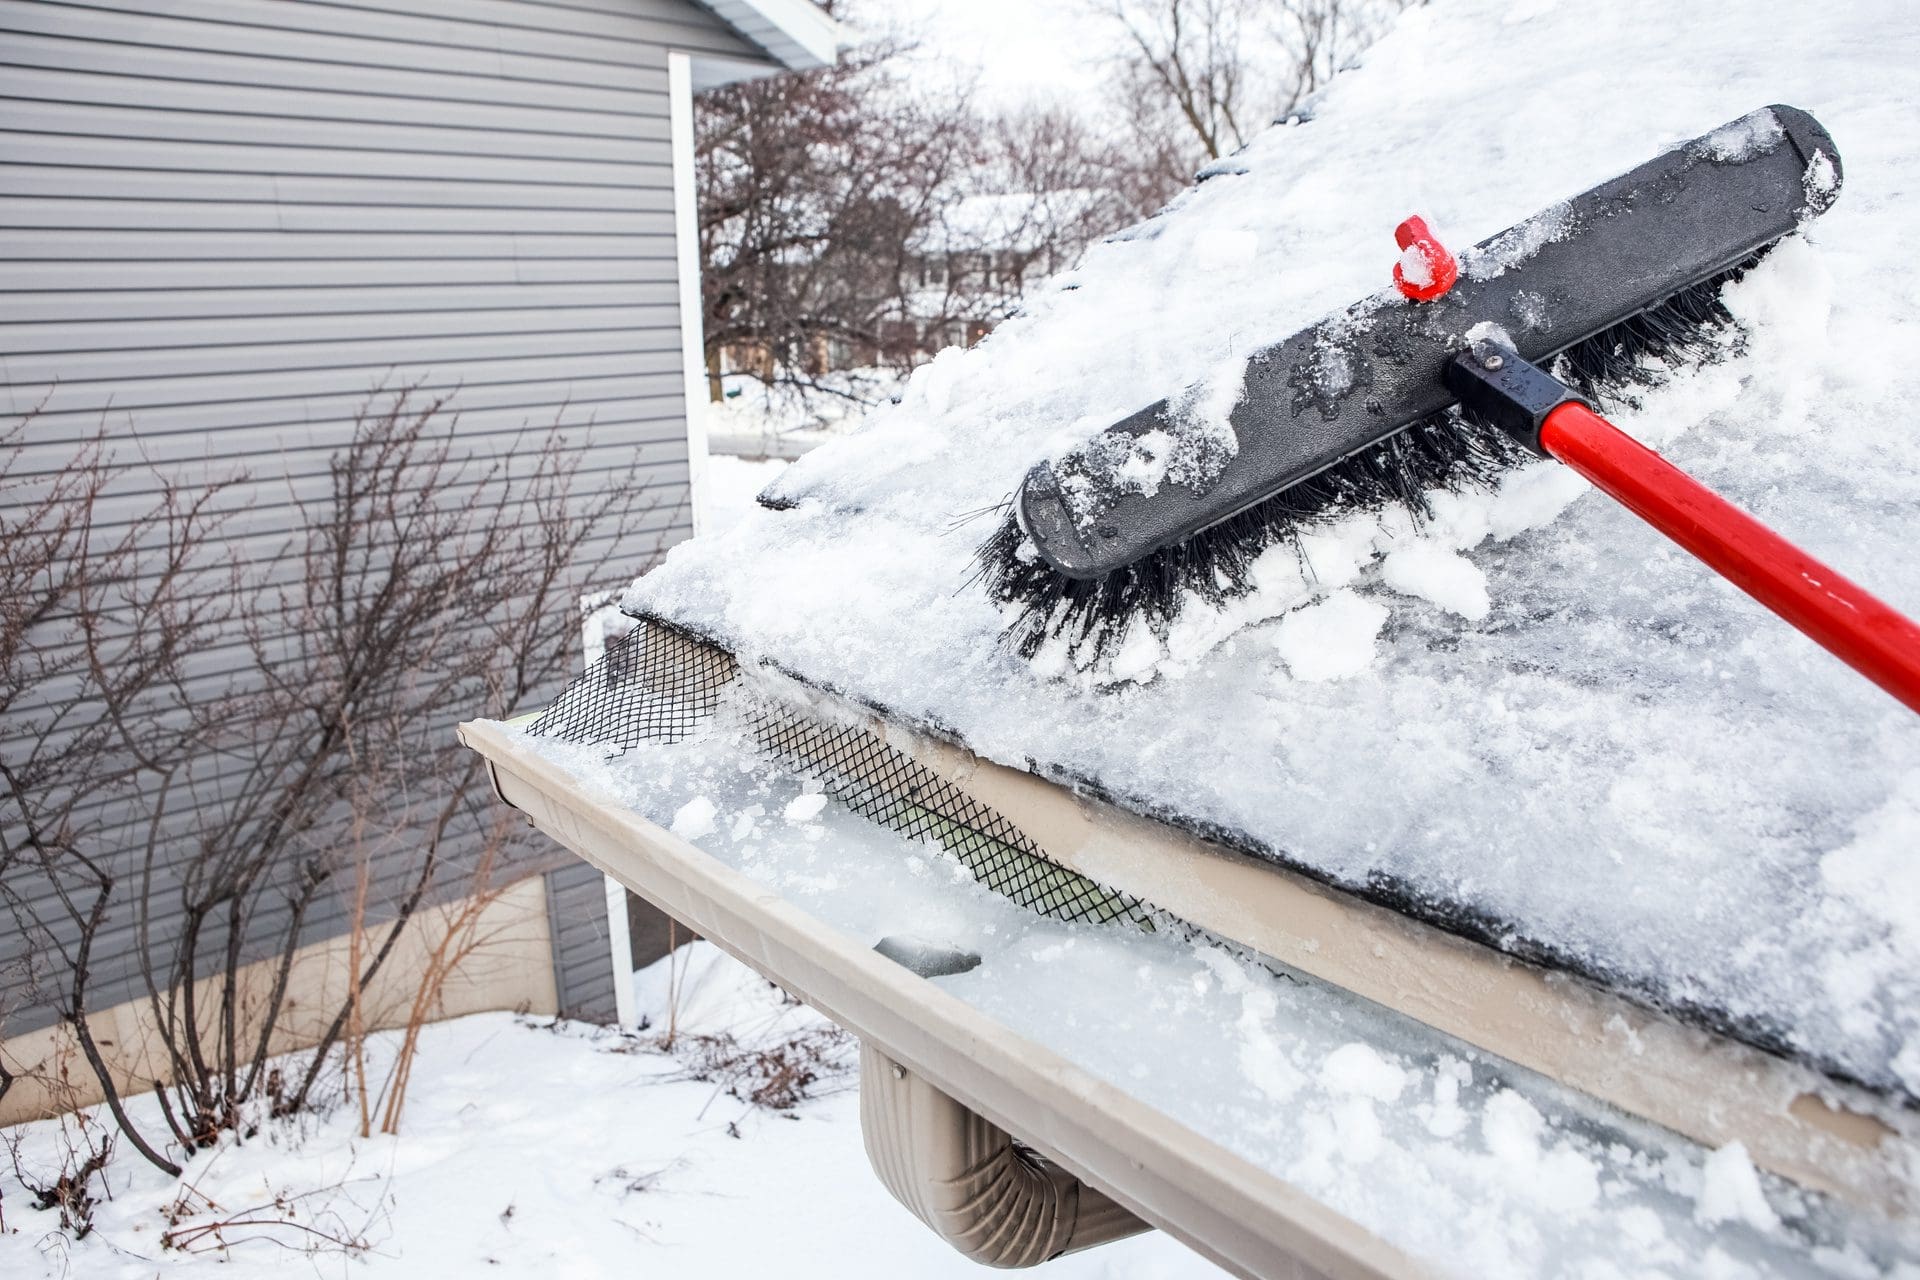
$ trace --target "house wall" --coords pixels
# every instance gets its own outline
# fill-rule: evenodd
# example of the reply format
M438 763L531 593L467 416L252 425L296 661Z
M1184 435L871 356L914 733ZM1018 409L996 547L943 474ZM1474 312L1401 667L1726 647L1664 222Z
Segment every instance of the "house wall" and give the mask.
M404 1027L420 991L419 975L450 929L476 942L473 952L442 987L428 1009L429 1020L503 1008L548 1015L563 1011L551 958L555 948L547 877L532 875L471 906L472 920L464 921L468 903L457 899L423 912L408 923L389 964L363 995L368 1030ZM99 1102L103 1095L80 1057L76 1041L63 1023L0 1039L0 1063L19 1078L0 1102L0 1128ZM277 1054L316 1045L347 997L351 960L349 939L339 935L301 947L290 970L286 1009L270 1048ZM142 1094L171 1073L152 1002L138 998L92 1014L88 1024L124 1095ZM242 969L237 985L244 1006L265 1001L275 977L274 962L261 961ZM198 1003L204 1011L215 1008L210 989Z
M583 451L583 503L637 462L651 502L641 541L649 551L688 532L688 464L669 120L668 51L765 62L765 54L684 0L0 0L0 418L40 407L29 427L23 477L55 474L79 442L103 428L185 477L249 469L225 535L242 574L284 540L297 498L326 492L328 456L350 438L353 412L384 386L451 394L462 440L483 449L530 425L566 424ZM97 963L101 1006L135 994L130 925L119 918ZM0 977L7 1035L46 1026L55 1015ZM196 672L213 681L245 659L239 646L196 654ZM337 894L322 903L306 936L320 941L340 930L346 906ZM101 508L100 532L118 532L145 501L129 492ZM567 964L589 962L564 911L554 917ZM562 974L563 987L588 1001L586 975ZM25 941L0 937L0 973Z

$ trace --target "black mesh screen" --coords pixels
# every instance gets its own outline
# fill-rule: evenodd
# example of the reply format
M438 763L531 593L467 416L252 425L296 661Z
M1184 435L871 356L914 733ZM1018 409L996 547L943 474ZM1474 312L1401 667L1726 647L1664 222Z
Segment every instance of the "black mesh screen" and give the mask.
M530 726L529 733L573 743L594 743L625 750L645 741L668 743L682 740L719 706L722 689L734 681L738 666L728 652L677 630L643 622L625 635L608 643L600 660L588 667Z
M960 860L981 883L1026 908L1060 920L1102 923L1120 919L1153 930L1156 912L1135 897L1112 890L1049 859L1009 821L860 725L822 724L738 677L738 666L727 651L660 623L647 620L615 642L529 727L530 734L624 750L643 742L671 743L685 738L725 703L742 717L761 749L785 766L818 778L831 796L865 818L911 839L929 839Z

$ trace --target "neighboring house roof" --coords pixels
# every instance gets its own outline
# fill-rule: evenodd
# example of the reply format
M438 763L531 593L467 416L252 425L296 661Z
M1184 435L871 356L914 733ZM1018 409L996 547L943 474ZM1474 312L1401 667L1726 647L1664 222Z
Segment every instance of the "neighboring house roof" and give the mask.
M1056 654L1034 667L999 645L1002 617L971 576L970 555L1031 463L1387 284L1396 223L1419 211L1460 247L1758 106L1785 101L1818 114L1849 157L1849 190L1802 242L1788 243L1729 295L1750 333L1743 353L1650 393L1623 422L1898 605L1920 605L1920 565L1909 532L1920 489L1901 406L1920 399L1920 372L1895 344L1920 321L1915 260L1913 207L1888 195L1920 181L1920 136L1906 126L1920 36L1899 0L1818 11L1715 0L1678 9L1659 0L1581 0L1554 8L1465 0L1414 10L1321 98L1311 121L1271 130L1159 218L1095 248L974 350L943 352L858 433L798 461L776 486L785 506L679 548L625 602L1015 766L1082 783L1123 803L1521 954L1549 961L1895 1093L1920 1096L1920 865L1920 721L1550 463L1519 470L1498 493L1444 498L1422 529L1398 515L1354 515L1268 564L1261 591L1227 609L1190 608L1168 635L1141 634L1104 673L1123 687L1100 691Z
M810 0L695 0L756 44L788 70L801 71L832 65L839 47L845 42L844 27Z

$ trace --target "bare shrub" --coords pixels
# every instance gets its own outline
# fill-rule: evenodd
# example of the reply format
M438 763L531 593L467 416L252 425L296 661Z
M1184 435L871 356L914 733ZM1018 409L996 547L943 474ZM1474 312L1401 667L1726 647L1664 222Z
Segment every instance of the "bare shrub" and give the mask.
M16 1178L33 1196L33 1208L43 1211L57 1209L62 1229L75 1239L84 1239L93 1230L93 1210L98 1201L93 1184L96 1177L102 1175L111 1157L113 1143L111 1135L103 1133L94 1125L81 1126L82 1147L66 1149L79 1157L68 1161L50 1182L37 1182L21 1168L17 1148L12 1153Z
M88 1022L94 990L95 947L121 885L113 844L127 826L113 806L135 804L145 783L174 777L210 718L190 693L186 661L232 613L216 570L202 555L220 529L219 504L230 481L187 488L162 479L133 519L116 526L100 518L104 504L142 469L94 438L78 444L59 468L31 470L23 463L33 413L0 435L0 753L0 907L12 925L17 984L55 1005L96 1077L111 1076ZM151 1161L171 1165L129 1122L116 1090L107 1089L107 1104L131 1143Z
M29 1195L35 1211L58 1211L61 1229L77 1241L92 1233L94 1211L101 1199L107 1197L105 1173L114 1149L114 1134L91 1112L78 1106L79 1092L72 1081L73 1048L69 1045L33 1076L47 1094L61 1104L53 1140L53 1161L50 1167L36 1167L23 1158L21 1134L8 1134L3 1138L15 1180ZM4 1219L0 1217L0 1232L5 1231Z
M379 1132L397 1135L423 1027L443 1010L447 983L475 956L497 941L497 930L486 927L486 916L506 888L495 880L495 871L513 832L514 819L498 813L488 828L480 855L467 872L460 892L447 902L425 909L435 940L420 971L400 1022L401 1034L385 1076L376 1083L367 1070L366 1042L369 1031L364 984L350 977L350 1020L343 1034L362 1137L371 1137L374 1113L380 1114ZM356 889L350 948L352 973L362 973L360 958L366 953L370 931L366 908L366 886L371 882L371 863L363 854L356 869Z
M151 509L107 543L94 536L93 509L130 471L97 443L82 449L51 484L17 479L21 432L0 438L1 485L14 489L0 536L0 705L7 749L0 763L0 903L45 959L40 974L128 1142L159 1168L178 1174L174 1156L307 1106L332 1051L408 925L424 907L467 885L477 855L494 875L531 853L519 833L492 834L490 795L450 726L481 707L507 712L558 683L576 662L580 592L644 568L664 536L639 533L653 503L632 474L586 490L578 450L560 430L530 430L483 455L462 446L448 404L402 392L368 403L316 494L295 494L289 536L260 563L233 564L219 514L232 482L185 486L145 469ZM149 1081L160 1102L164 1132L144 1133L123 1108L117 1078L87 1025L104 983L95 968L112 915L156 1034ZM318 1040L298 1063L276 1072L271 1063L294 1033L285 1022L294 963L321 907L362 919L348 992L304 1037ZM474 940L437 954L420 1017ZM221 644L242 656L211 677L189 658ZM122 806L106 816L98 796Z
M686 1078L719 1085L727 1094L753 1106L781 1112L791 1111L803 1101L850 1086L854 1040L846 1031L830 1024L807 1028L770 1042L743 1041L732 1033L683 1035L677 1047L686 1063Z
M263 1201L235 1209L221 1205L205 1194L196 1183L184 1183L160 1213L166 1225L159 1238L162 1248L175 1253L228 1255L235 1246L251 1242L269 1243L306 1256L321 1254L361 1255L371 1248L369 1234L376 1219L386 1210L384 1200L368 1212L346 1195L348 1183L343 1181L302 1191L275 1190ZM343 1202L355 1211L351 1218L340 1208Z
M851 1086L857 1073L857 1039L842 1028L826 1021L794 1027L791 1015L804 1006L783 991L779 1005L768 1013L721 1033L691 1033L677 1030L678 979L669 986L669 1029L655 1040L656 1047L673 1054L684 1063L685 1079L714 1083L722 1092L752 1106L787 1113L804 1101Z

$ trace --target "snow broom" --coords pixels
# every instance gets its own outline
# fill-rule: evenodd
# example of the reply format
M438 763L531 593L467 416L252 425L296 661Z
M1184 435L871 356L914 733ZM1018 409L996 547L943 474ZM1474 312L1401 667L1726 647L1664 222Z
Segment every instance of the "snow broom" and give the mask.
M1027 473L1001 526L980 550L981 578L1011 616L1007 640L1029 658L1053 637L1096 659L1138 620L1163 631L1190 595L1215 605L1251 588L1250 567L1261 552L1341 513L1398 502L1423 518L1429 491L1492 484L1504 470L1542 455L1559 459L1903 702L1920 711L1920 627L1643 448L1594 411L1661 380L1669 368L1712 358L1717 333L1733 323L1719 295L1775 243L1830 206L1840 190L1840 157L1828 133L1807 112L1780 105L1759 110L1531 218L1454 259L1415 218L1401 225L1394 289L1374 295L1249 358L1240 388L1196 387L1152 405ZM1206 421L1207 403L1233 403L1224 423Z

